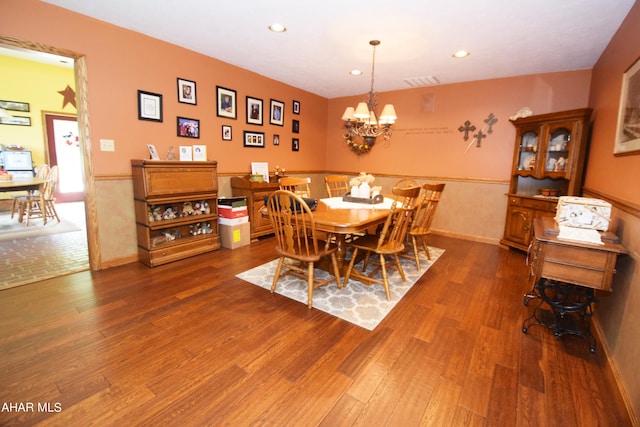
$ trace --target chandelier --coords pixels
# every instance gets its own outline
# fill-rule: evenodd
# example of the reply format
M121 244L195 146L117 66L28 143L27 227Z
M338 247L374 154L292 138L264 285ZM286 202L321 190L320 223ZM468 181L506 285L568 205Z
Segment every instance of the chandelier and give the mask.
M377 40L372 40L368 43L373 47L373 54L370 91L365 102L360 102L355 109L352 107L347 107L342 117L346 130L343 136L352 150L359 154L368 153L375 143L378 136L382 135L385 141L390 140L392 132L391 127L397 118L393 104L386 104L379 116L375 113L378 94L374 92L375 52L376 47L381 43Z

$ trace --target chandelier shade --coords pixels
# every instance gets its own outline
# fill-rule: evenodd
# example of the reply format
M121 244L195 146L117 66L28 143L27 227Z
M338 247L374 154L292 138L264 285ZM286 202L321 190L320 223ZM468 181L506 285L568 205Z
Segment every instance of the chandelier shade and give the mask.
M355 107L347 107L342 115L342 119L345 123L345 132L343 136L354 152L361 154L369 152L376 141L377 137L382 135L385 140L390 140L391 136L391 127L398 118L394 107L391 103L385 105L380 115L375 114L375 110L377 106L377 95L374 91L375 57L375 49L381 42L377 40L373 40L368 43L373 47L373 52L371 82L370 90L365 101L361 102Z

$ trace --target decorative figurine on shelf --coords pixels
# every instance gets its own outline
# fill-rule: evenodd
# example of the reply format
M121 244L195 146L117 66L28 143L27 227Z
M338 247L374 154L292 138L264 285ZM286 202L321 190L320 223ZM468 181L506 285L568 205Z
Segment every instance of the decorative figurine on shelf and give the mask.
M177 160L174 150L174 148L173 146L169 146L167 155L166 159L169 161L173 161Z
M188 201L183 203L183 207L182 209L181 216L187 216L194 215L195 213L195 211L193 207L192 202Z
M563 157L559 157L555 164L555 171L565 171L566 165L566 159Z
M210 234L212 233L212 229L210 224L208 223L203 223L202 229L202 234Z
M159 206L154 205L150 205L149 207L148 205L148 218L149 222L161 221L162 219L162 208Z
M178 214L177 209L170 206L166 208L165 209L162 215L162 219L164 220L168 220L177 218Z
M199 201L195 203L194 207L195 213L196 215L203 214L210 214L210 209L209 205L207 201Z

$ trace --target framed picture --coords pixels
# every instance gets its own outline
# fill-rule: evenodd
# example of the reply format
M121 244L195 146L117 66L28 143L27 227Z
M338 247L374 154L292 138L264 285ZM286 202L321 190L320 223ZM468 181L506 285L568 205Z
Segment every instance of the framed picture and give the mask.
M206 145L193 145L193 161L207 161L207 149Z
M217 116L235 119L237 118L237 100L236 91L222 87L216 86L217 114Z
M196 105L196 84L195 82L179 78L177 80L178 97L178 101L181 103L191 104Z
M181 117L177 117L177 136L183 137L194 138L199 138L199 120Z
M11 117L0 117L0 124L10 125L25 126L31 126L31 121L30 117L18 116L13 116Z
M192 146L179 146L179 157L180 161L192 161L193 157Z
M247 124L263 125L263 101L264 100L247 96L246 98L247 104Z
M294 99L292 103L293 105L293 114L299 115L300 113L300 102L295 100Z
M232 139L232 127L227 125L222 125L222 139L227 141L231 141Z
M244 140L243 147L253 147L264 148L265 144L265 137L263 132L258 132L244 131Z
M156 148L153 144L147 144L147 147L150 155L150 159L154 160L158 160L160 159Z
M274 134L273 139L273 145L278 146L280 142L280 136L278 134Z
M284 125L284 103L278 100L270 99L270 124L282 126Z
M297 134L298 132L299 134L300 125L299 120L295 120L295 118L292 122L292 132Z
M299 151L299 139L297 138L293 138L292 141L292 151L296 152Z
M10 101L0 100L0 108L4 109L5 110L11 111L30 112L30 105L29 103L21 102Z
M631 67L627 69L623 75L617 130L614 148L614 155L640 154L640 57Z
M263 181L268 183L269 181L269 172L268 163L266 162L253 162L252 161L251 166L252 175L258 175L258 174L263 176Z
M138 120L147 120L161 122L163 121L162 110L162 95L138 90Z

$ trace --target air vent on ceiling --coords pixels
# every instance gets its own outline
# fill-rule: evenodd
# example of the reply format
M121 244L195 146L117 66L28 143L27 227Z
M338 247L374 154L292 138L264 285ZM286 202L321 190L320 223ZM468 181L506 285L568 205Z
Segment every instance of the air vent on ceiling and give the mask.
M404 80L409 86L414 87L419 87L433 85L441 83L438 78L434 76L420 76L422 77L417 77L405 78Z

